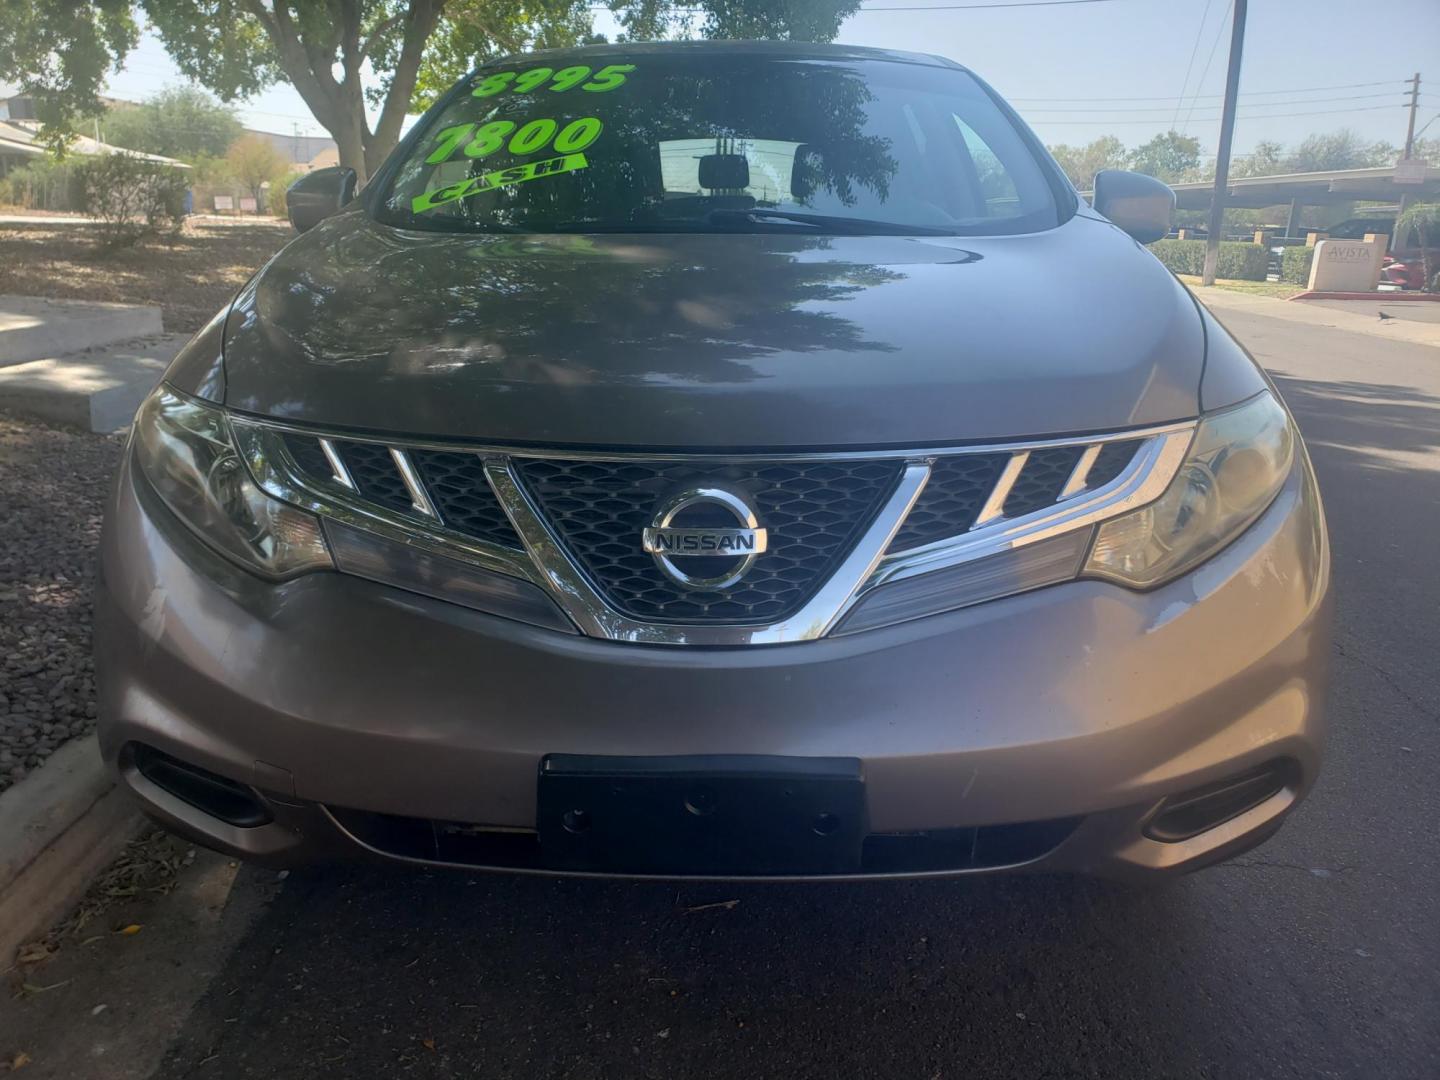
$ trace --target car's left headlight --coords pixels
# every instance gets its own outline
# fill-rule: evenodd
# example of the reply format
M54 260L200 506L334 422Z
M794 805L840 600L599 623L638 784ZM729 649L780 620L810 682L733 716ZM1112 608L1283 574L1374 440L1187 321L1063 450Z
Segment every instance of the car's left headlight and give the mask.
M232 442L228 420L222 409L181 394L162 383L142 405L134 421L135 458L146 479L173 513L210 546L255 573L275 580L334 566L316 517L271 497L255 484Z
M1287 412L1268 390L1239 405L1202 418L1186 457L1166 491L1153 503L1100 525L1083 575L1110 579L1133 588L1150 589L1185 573L1229 544L1268 508L1289 476L1296 451L1297 437Z

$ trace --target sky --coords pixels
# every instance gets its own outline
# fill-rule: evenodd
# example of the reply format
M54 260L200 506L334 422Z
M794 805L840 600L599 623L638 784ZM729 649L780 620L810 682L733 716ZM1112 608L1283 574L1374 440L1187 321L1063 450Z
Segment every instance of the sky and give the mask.
M1082 144L1109 133L1133 146L1173 127L1199 139L1205 155L1216 151L1233 0L1054 0L1042 6L958 10L954 5L1013 4L1016 0L865 0L866 9L844 22L838 42L941 54L970 67L1010 101L1047 144ZM1364 5L1354 0L1250 0L1234 151L1244 155L1261 139L1292 145L1311 133L1351 127L1368 141L1403 142L1407 115L1405 82L1418 70L1422 75L1420 126L1440 113L1440 0L1392 0ZM137 101L181 79L158 40L148 33L120 72L109 79L109 94ZM285 133L326 134L291 87L278 85L238 107L246 126ZM596 29L614 33L613 19L600 11ZM1440 119L1425 134L1440 136Z

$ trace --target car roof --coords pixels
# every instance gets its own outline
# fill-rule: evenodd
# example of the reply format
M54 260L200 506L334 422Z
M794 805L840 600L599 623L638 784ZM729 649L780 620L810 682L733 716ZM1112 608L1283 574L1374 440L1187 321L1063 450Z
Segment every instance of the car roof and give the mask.
M962 65L939 55L840 44L774 41L720 41L625 42L566 47L508 54L486 62L480 68L485 69L531 59L551 60L566 57L584 58L611 55L632 59L638 57L694 54L773 57L805 59L887 61L966 70Z

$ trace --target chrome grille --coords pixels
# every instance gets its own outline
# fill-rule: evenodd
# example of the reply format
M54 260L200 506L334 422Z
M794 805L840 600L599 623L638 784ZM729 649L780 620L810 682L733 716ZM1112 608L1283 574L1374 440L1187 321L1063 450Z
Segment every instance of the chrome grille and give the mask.
M522 545L486 478L482 458L472 453L415 450L411 456L440 517L448 527L485 541L518 550Z
M1100 450L1086 478L1086 487L1097 488L1113 481L1130 464L1141 444L1141 440L1126 440L1106 443Z
M489 573L524 579L546 590L579 632L606 639L676 645L728 645L790 642L825 636L878 588L971 564L987 565L1050 539L1079 532L1159 497L1175 474L1192 437L1194 422L1179 422L1132 433L945 449L731 456L564 452L371 439L231 416L231 428L255 478L271 494L345 526L377 534L407 551L460 560ZM642 549L642 532L677 493L709 483L742 491L773 540L737 583L709 589L678 584Z
M661 622L772 623L797 609L821 583L870 522L899 477L899 461L785 462L750 465L547 459L515 459L514 464L523 484L568 550L612 604L632 617ZM736 487L750 495L770 535L770 547L740 583L722 591L686 590L665 577L639 542L663 498L702 480Z
M1085 450L1084 446L1065 446L1034 451L1029 454L1020 473L1003 504L1003 511L1006 517L1020 517L1055 503Z
M358 493L362 496L390 509L403 512L412 509L412 499L390 451L385 445L350 441L336 441L334 445L346 467Z
M971 528L1009 458L1009 454L971 454L937 458L932 467L929 481L891 545L891 550L903 550L962 534Z

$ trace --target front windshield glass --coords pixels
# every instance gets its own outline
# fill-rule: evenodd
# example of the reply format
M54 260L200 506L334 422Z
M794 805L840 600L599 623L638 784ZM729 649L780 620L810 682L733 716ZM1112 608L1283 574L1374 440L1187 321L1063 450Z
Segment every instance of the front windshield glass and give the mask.
M975 235L1034 231L1055 226L1060 216L1045 172L1011 121L974 79L961 70L920 64L685 52L662 56L605 51L480 70L420 134L381 201L381 219L398 226L461 232L713 231Z

